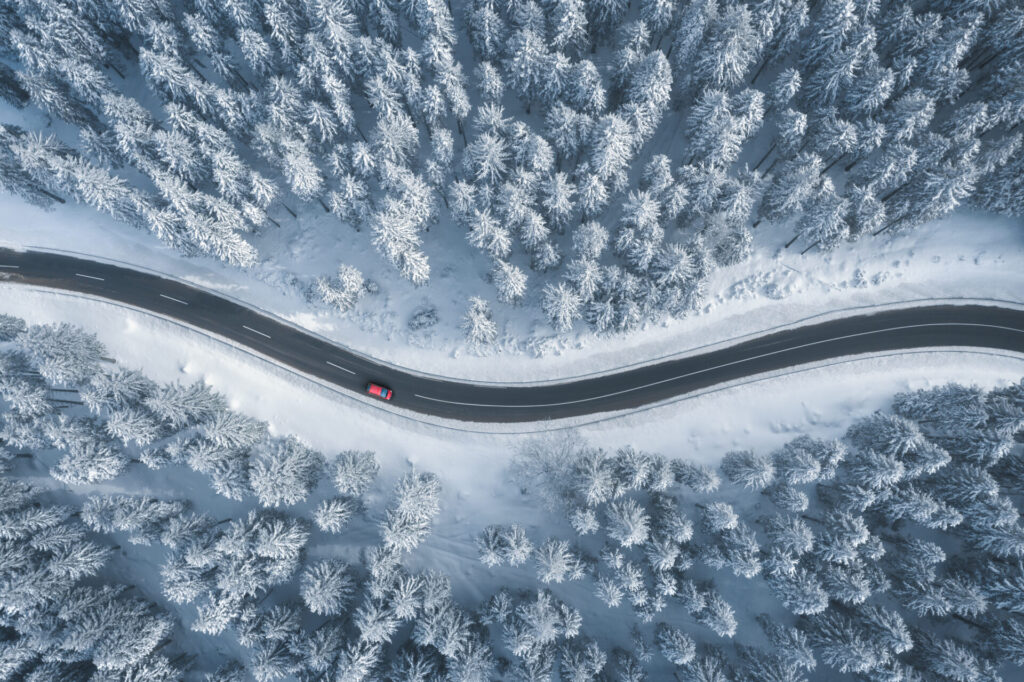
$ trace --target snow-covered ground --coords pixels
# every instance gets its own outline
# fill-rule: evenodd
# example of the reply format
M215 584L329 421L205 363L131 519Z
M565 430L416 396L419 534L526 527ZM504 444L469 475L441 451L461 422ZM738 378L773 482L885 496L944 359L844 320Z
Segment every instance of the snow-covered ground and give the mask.
M396 411L352 393L334 390L237 348L158 317L79 296L0 284L0 312L16 315L31 323L68 321L94 333L120 363L140 369L157 381L202 379L229 398L231 407L268 422L274 434L297 434L314 447L328 453L375 444L385 467L406 461L424 469L442 472L468 491L485 489L479 476L486 475L496 484L501 480L503 466L524 435L537 432L537 425L512 426L510 432L498 427L444 422ZM885 355L832 361L741 382L625 414L600 415L557 424L558 429L573 427L585 438L611 446L626 444L672 456L702 460L738 446L771 449L800 433L834 437L850 420L884 407L893 393L955 381L990 388L1024 376L1024 355L965 349L950 349Z
M559 336L550 327L535 301L537 286L522 307L492 304L502 333L500 350L481 358L468 350L458 326L471 294L491 298L492 288L485 280L487 262L466 243L462 229L451 224L433 227L452 235L426 242L434 271L430 284L419 289L396 277L370 246L368 235L355 233L324 214L302 213L302 229L267 229L255 240L267 260L248 272L207 259L186 259L160 244L150 235L113 222L83 206L65 206L49 213L2 195L0 209L5 216L0 245L68 250L171 274L247 302L352 348L396 365L452 377L500 381L541 381L609 370L678 353L819 315L840 314L847 309L925 299L985 298L1021 301L1024 288L1024 230L1019 220L960 214L891 239L877 238L844 245L831 253L811 252L805 255L781 248L788 234L784 227L759 227L752 260L714 272L708 303L700 314L661 325L649 325L633 334L599 337L580 325L574 334ZM310 276L335 271L342 241L345 262L356 265L380 285L380 293L365 297L352 312L345 315L311 307L300 293L294 271ZM412 332L406 325L414 313L435 306L439 321L434 327Z

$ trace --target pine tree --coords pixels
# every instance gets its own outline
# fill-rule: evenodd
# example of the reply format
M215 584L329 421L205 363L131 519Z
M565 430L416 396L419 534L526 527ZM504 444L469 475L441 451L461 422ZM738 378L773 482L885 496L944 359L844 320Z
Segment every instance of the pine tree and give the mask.
M105 409L126 408L136 407L144 400L154 395L157 389L157 385L137 370L118 369L112 372L102 372L92 377L90 384L80 390L80 395L84 404L94 413L99 413Z
M821 159L815 154L798 154L794 159L784 161L766 190L759 209L759 220L778 221L785 219L802 210L812 198L820 183L819 177L823 167Z
M544 79L548 53L543 37L531 28L523 28L512 33L507 43L507 52L506 71L510 86L528 102L536 99L541 83Z
M514 524L504 529L503 534L502 541L504 548L504 559L508 561L511 566L519 566L523 564L533 555L534 549L523 528Z
M617 541L624 547L629 547L645 543L648 539L650 531L650 520L645 510L634 499L628 499L623 501L611 503L608 508L609 536Z
M778 132L775 142L782 156L794 156L802 150L807 140L807 135L808 120L806 114L788 107L778 115ZM767 168L769 172L773 167L775 162Z
M226 409L226 402L223 397L215 393L200 380L185 388L178 383L166 385L157 392L144 399L145 406L172 427L178 429L211 419L217 414Z
M249 474L251 486L263 506L289 506L304 500L316 485L324 467L323 457L291 437L283 439L271 439L261 442L253 451Z
M34 363L45 380L60 384L79 384L87 381L98 372L104 349L95 336L67 323L62 323L55 325L31 325L16 338L17 345Z
M891 104L888 110L885 122L889 130L889 135L894 142L906 142L910 141L930 124L935 112L935 106L934 101L918 88L902 95Z
M548 539L534 553L538 568L538 578L545 583L560 583L567 579L574 580L582 577L582 569L578 557L570 550L568 542L552 539Z
M353 266L342 264L338 270L337 276L332 278L320 277L314 280L311 286L310 294L313 298L333 307L342 312L350 310L367 291L367 283L360 271Z
M758 490L767 486L775 478L775 468L770 458L755 456L751 451L735 451L726 454L723 459L722 470L730 481L753 490Z
M346 451L339 454L333 465L333 478L335 487L340 494L356 497L363 495L373 482L379 472L379 466L372 451Z
M977 679L981 677L982 662L966 644L953 639L942 639L929 633L924 633L919 639L915 654L915 659L919 660L924 669L941 678L950 679Z
M590 168L601 182L611 182L613 187L624 181L623 176L634 153L634 143L630 128L621 116L614 114L608 114L599 119L591 132L589 141L590 153Z
M752 22L750 10L745 6L730 7L709 20L705 40L698 52L696 62L693 66L694 77L699 83L712 88L730 88L738 84L760 50L760 41Z
M471 245L484 251L496 260L507 258L511 251L511 237L507 229L487 211L475 211L469 218L470 231L466 236Z
M332 616L341 614L355 594L355 582L349 574L347 565L337 560L325 560L307 566L300 578L300 593L307 608L315 614L323 616Z
M887 214L885 204L880 201L871 187L848 186L850 205L850 235L852 239L864 234L872 234L881 229L887 221Z
M494 184L500 181L507 172L508 152L507 144L504 139L495 134L488 132L484 132L473 141L465 150L463 164L465 172L473 177L476 182L484 184Z
M831 180L825 177L813 200L806 209L797 227L797 234L809 244L808 248L817 245L824 249L832 249L849 236L850 229L847 218L850 208L850 202L837 194Z
M165 502L155 498L114 495L90 496L82 508L81 517L83 522L93 530L99 532L129 532L129 541L136 544L148 544L161 537L166 530L171 519L180 516L186 511L187 505L181 502Z
M586 133L592 122L590 117L600 114L607 109L607 91L600 72L591 60L581 59L573 65L563 92L565 99L574 109L556 104L551 110L561 109L559 116L571 120L576 131L572 133L581 140L586 137Z
M822 659L826 664L842 673L863 673L869 671L879 663L877 650L867 638L867 634L844 617L833 611L829 611L815 617L809 634L812 642L817 648Z
M1001 622L994 636L993 643L1000 657L1011 661L1018 666L1024 665L1024 623L1018 618L1011 617Z
M715 492L720 484L720 480L716 472L710 467L706 465L699 465L689 462L675 459L672 463L675 476L677 481L685 485L698 494L709 494Z
M669 662L678 666L682 666L691 662L696 654L695 644L691 638L678 629L659 622L656 632L656 637L659 649Z
M385 521L380 525L385 547L401 551L410 551L428 534L431 521L439 512L440 483L436 475L423 473L410 473L401 479L395 489L395 503L387 512Z
M560 283L556 285L550 284L544 288L542 306L553 327L560 332L566 332L571 329L575 321L582 317L582 301L579 295L575 290L564 283Z
M26 323L20 318L11 315L3 314L0 317L0 342L8 342L13 341L16 337L27 329Z
M128 465L128 460L121 452L113 449L111 445L94 441L90 441L73 445L50 472L52 476L63 483L70 485L81 485L101 482L115 478L121 474Z
M162 430L159 424L149 413L139 410L129 408L111 411L104 426L111 436L119 439L126 446L132 443L142 447L150 444L161 436Z
M210 419L202 424L199 429L202 436L221 448L240 449L247 448L255 445L266 437L267 429L266 424L236 412L225 410L221 410L214 413Z
M705 605L703 610L697 614L697 620L720 636L730 638L736 634L737 624L733 609L721 596L718 592L711 590L705 596Z
M804 520L797 516L785 514L779 514L765 521L765 531L774 547L798 556L812 551L814 543L814 536L810 528Z
M903 456L914 452L926 444L924 438L917 424L898 416L878 412L853 424L847 432L846 437L851 443L863 450L874 450L887 455Z
M592 219L599 215L605 208L609 200L608 187L598 174L590 171L589 165L581 164L578 168L578 179L577 183L580 208L585 218Z
M496 288L499 301L510 304L517 304L521 302L526 292L527 275L519 268L506 261L498 260L491 274L491 278Z
M711 533L718 533L735 528L739 522L739 518L730 504L719 502L714 502L705 506L703 510L703 524L707 531Z
M471 344L481 347L491 346L497 339L498 330L487 302L477 297L471 297L469 310L463 319L462 328Z

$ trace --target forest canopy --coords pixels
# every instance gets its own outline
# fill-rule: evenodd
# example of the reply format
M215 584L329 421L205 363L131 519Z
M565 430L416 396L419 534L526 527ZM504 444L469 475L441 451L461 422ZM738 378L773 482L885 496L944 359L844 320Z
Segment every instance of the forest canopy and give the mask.
M12 107L36 107L61 124L46 132L0 125L0 185L41 206L73 199L149 232L188 255L204 254L244 267L261 259L251 236L262 230L294 230L304 211L325 211L337 218L342 243L365 229L383 260L416 285L430 280L427 240L466 239L488 261L494 298L507 305L521 302L532 286L554 328L565 331L582 319L598 331L627 330L664 315L683 315L703 300L710 271L747 259L758 224L786 222L799 249L831 249L846 240L912 228L968 203L987 211L1024 216L1024 175L1020 123L1024 116L1024 12L1015 2L808 0L637 0L332 1L8 0L0 12L0 94ZM367 284L353 264L341 264L338 274L321 277L308 288L311 297L343 311L355 305ZM472 342L491 343L489 313L472 301L465 329Z

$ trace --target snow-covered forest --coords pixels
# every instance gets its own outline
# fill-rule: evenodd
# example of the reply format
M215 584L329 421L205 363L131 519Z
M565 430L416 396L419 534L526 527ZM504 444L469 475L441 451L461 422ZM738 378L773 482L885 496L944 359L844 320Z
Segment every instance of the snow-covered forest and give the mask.
M318 453L291 435L272 434L265 423L230 409L226 400L203 384L157 383L111 359L94 336L68 324L28 325L13 316L0 316L0 680L62 680L572 680L791 681L824 679L990 681L1019 678L1024 659L1024 532L1019 510L1024 468L1024 381L989 391L954 384L895 395L889 409L852 422L837 441L798 436L773 452L725 452L719 469L689 462L683 452L645 453L627 445L602 449L569 434L523 440L510 458L509 481L521 489L522 505L546 507L547 522L522 526L516 518L478 529L474 552L488 570L485 582L471 587L485 599L466 600L467 588L424 548L440 515L444 472L384 471L371 450ZM160 496L132 485L145 470L158 471L161 488L179 492Z
M188 255L208 255L245 268L273 255L257 253L251 237L264 230L295 231L310 212L333 215L340 249L336 273L302 273L298 283L313 300L344 311L355 304L387 268L418 285L431 280L424 243L465 238L489 263L491 288L466 283L466 335L481 346L495 340L492 306L537 301L557 331L586 323L598 331L631 330L646 321L685 314L703 301L712 270L748 258L754 232L764 223L786 224L792 249L831 249L850 239L909 230L967 203L986 211L1024 216L1024 172L1019 125L1024 118L1024 14L1017 2L808 0L635 0L309 1L19 0L4 3L0 17L0 95L10 106L44 111L52 125L44 131L4 124L0 130L0 184L40 206L76 200L149 232ZM344 246L367 238L377 249L381 262L350 262Z

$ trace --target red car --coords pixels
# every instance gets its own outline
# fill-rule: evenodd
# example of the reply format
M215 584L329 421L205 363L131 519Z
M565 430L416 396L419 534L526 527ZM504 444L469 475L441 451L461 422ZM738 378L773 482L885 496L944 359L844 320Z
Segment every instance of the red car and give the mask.
M381 398L385 400L390 400L393 394L392 390L381 385L371 382L366 385L366 391L370 394Z

